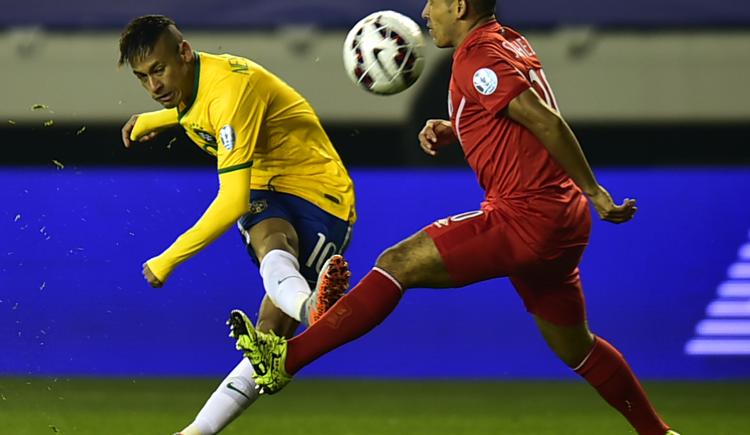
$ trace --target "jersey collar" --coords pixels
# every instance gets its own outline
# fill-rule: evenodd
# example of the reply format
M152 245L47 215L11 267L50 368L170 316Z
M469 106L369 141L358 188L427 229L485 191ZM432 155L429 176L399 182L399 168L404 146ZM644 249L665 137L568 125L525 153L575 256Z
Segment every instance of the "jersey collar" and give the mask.
M460 52L463 48L468 46L481 35L489 30L490 32L494 29L499 32L502 28L501 24L497 20L492 20L472 30L455 50L453 56L455 59L456 54Z
M183 110L179 110L178 106L178 113L179 115L178 120L181 120L189 111L197 98L199 86L200 78L200 54L198 51L194 51L194 62L195 66L194 71L194 83L193 92L191 98Z

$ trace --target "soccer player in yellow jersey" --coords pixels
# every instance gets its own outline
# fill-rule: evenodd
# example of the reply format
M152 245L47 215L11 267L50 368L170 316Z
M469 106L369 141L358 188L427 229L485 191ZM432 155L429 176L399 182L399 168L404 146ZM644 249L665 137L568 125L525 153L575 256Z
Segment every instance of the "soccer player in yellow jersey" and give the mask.
M314 111L305 99L286 83L256 63L238 56L209 54L195 51L169 17L151 15L134 19L121 34L119 65L127 64L149 95L163 106L163 110L133 116L122 129L124 146L130 147L134 141L150 140L162 130L179 124L196 144L217 159L219 193L199 220L162 253L148 260L143 266L143 275L152 287L162 287L177 266L197 253L236 223L239 228L251 257L259 266L266 293L261 306L258 323L259 329L290 337L300 322L310 324L338 299L348 286L347 268L341 267L341 273L318 276L320 270L332 270L326 262L343 260L340 254L346 247L355 217L353 184ZM250 363L245 358L222 383L190 425L182 431L182 435L206 435L218 433L257 398ZM325 294L311 290L323 281L335 290Z

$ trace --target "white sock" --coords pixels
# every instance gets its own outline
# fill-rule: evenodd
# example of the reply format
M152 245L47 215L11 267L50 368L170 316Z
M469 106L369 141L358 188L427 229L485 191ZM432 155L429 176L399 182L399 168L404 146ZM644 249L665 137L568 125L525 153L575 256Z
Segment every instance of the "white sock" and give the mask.
M215 435L235 419L255 401L258 397L252 377L253 369L249 361L244 357L242 360L224 380L210 397L191 424L181 432L186 435L198 434L203 435Z
M312 292L305 278L300 274L298 260L289 252L277 249L269 252L260 263L260 271L267 294L276 307L295 320L300 321L300 313L302 308Z

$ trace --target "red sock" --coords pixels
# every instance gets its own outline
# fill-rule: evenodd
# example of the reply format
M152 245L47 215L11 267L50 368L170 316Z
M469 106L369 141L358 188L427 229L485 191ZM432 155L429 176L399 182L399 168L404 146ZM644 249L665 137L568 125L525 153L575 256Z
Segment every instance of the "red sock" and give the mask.
M402 295L402 290L395 280L380 269L374 268L347 294L328 310L320 319L301 334L288 341L288 352L285 366L287 373L294 374L303 367L324 354L367 333L379 324L395 309Z
M620 412L640 435L665 435L669 427L660 418L650 403L644 390L620 352L602 338L596 337L592 350L583 362L575 371L589 382L609 404Z

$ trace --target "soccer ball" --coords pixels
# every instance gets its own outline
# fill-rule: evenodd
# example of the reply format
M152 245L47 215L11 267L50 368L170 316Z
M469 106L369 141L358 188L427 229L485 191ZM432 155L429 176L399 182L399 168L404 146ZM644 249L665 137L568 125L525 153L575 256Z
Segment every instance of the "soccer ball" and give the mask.
M359 21L348 33L343 48L343 58L346 71L351 80L360 87L375 94L388 95L400 92L408 88L419 78L424 66L424 40L419 26L408 17L393 11L380 11L371 14Z

